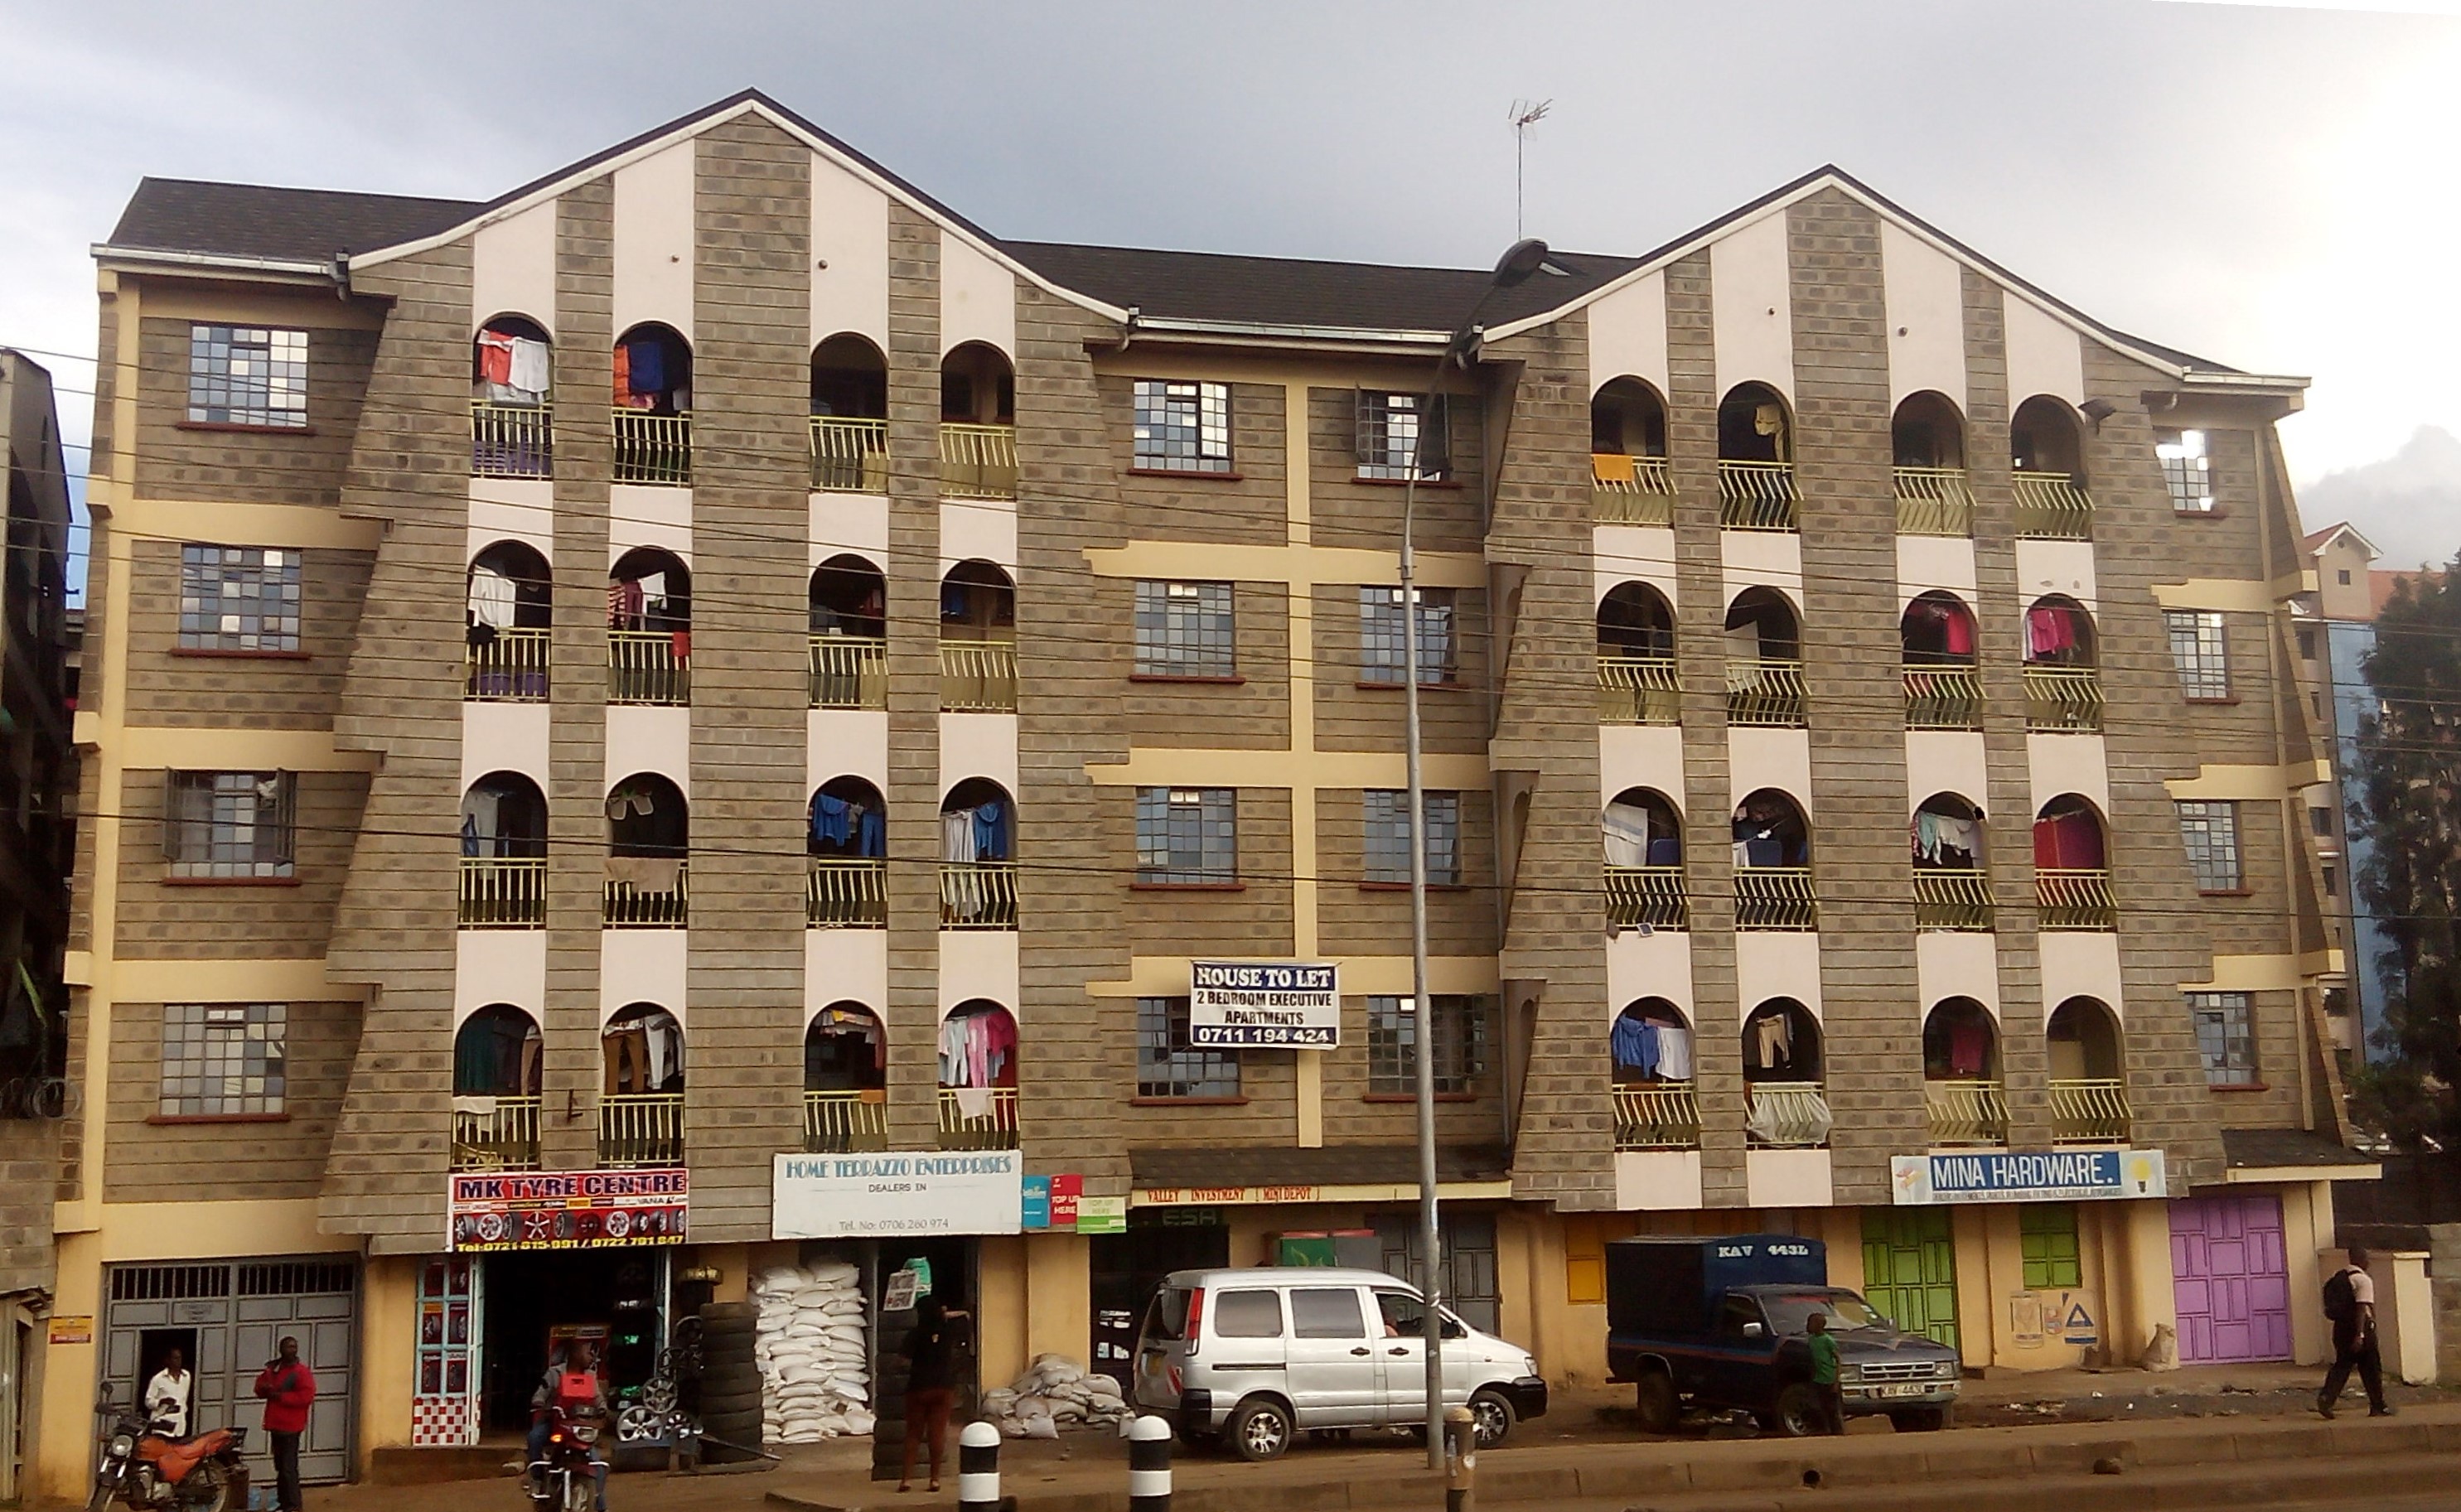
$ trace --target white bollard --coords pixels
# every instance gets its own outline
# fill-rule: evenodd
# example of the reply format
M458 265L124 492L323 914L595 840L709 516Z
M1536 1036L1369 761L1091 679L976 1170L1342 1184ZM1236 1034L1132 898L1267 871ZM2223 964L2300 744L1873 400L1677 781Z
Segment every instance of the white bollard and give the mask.
M1171 1463L1173 1430L1166 1418L1147 1414L1135 1418L1129 1425L1129 1512L1168 1512L1172 1492Z
M998 1459L1003 1436L994 1423L978 1420L967 1425L960 1434L957 1489L960 1512L994 1512L1000 1501Z

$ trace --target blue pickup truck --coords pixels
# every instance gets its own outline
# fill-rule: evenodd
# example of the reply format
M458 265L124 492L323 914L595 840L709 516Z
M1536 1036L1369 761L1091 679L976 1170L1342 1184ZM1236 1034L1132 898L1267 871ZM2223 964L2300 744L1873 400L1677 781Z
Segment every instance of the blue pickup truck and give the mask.
M1607 1246L1608 1355L1612 1379L1634 1384L1640 1425L1648 1433L1672 1433L1686 1408L1748 1411L1765 1431L1795 1437L1821 1432L1823 1419L1810 1387L1807 1319L1823 1312L1838 1344L1843 1411L1851 1416L1885 1414L1899 1431L1933 1431L1948 1425L1962 1375L1956 1352L1924 1336L1902 1332L1853 1291L1828 1286L1825 1245L1789 1235L1761 1234L1701 1238L1616 1240Z

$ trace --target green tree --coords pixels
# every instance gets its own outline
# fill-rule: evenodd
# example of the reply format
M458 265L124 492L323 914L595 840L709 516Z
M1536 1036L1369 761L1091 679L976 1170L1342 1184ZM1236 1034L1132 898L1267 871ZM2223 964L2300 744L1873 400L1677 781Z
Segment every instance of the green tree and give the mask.
M2354 883L2359 900L2391 943L2384 957L2388 995L2375 1044L2392 1054L2357 1077L2361 1118L2408 1150L2436 1149L2461 1156L2461 559L2452 569L2403 579L2378 617L2376 641L2365 667L2381 712L2365 725L2358 741L2359 816L2372 841L2371 857Z

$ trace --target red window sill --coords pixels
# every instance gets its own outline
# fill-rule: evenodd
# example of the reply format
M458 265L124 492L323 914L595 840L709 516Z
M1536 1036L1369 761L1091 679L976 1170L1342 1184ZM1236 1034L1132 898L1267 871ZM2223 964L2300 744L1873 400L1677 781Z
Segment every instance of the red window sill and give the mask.
M1140 1096L1130 1098L1130 1107L1230 1107L1247 1105L1250 1100L1247 1097L1172 1097Z
M1156 892L1210 892L1229 893L1245 891L1247 884L1241 882L1203 883L1141 882L1130 883L1130 891Z
M1401 693L1408 685L1401 680L1388 681L1360 679L1354 685L1361 691L1386 691ZM1418 685L1421 691L1452 691L1466 692L1475 691L1468 685L1454 679L1440 681L1421 681Z
M1383 1104L1408 1104L1417 1101L1415 1094L1391 1094L1371 1093L1362 1095L1362 1100L1369 1103ZM1436 1093L1433 1099L1438 1102L1468 1103L1478 1101L1482 1095L1474 1093Z
M296 426L182 420L175 422L175 430L206 433L250 434L273 436L314 436L319 433L310 425Z
M1409 486L1412 480L1402 479L1372 478L1353 475L1350 480L1361 486L1402 488ZM1461 481L1450 479L1422 479L1417 480L1417 487L1423 489L1435 489L1459 490L1465 486Z
M1182 479L1199 479L1210 481L1243 481L1244 475L1234 471L1187 470L1135 467L1126 469L1126 475L1132 477Z
M176 875L167 875L162 879L163 884L175 886L240 886L296 887L303 884L299 877L275 878L229 878Z
M301 650L260 650L176 646L170 650L173 656L204 659L254 660L306 662L312 659L311 653Z
M1223 675L1147 673L1130 673L1128 680L1133 683L1161 684L1187 684L1219 686L1243 686L1248 680L1244 675Z
M237 1124L276 1123L290 1121L292 1116L285 1112L277 1113L206 1115L151 1115L144 1121L150 1125Z
M2272 1090L2268 1082L2258 1081L2253 1082L2209 1083L2209 1090L2215 1093L2260 1093Z
M1358 885L1360 891L1377 892L1408 892L1413 884L1407 882L1362 881ZM1453 883L1438 883L1430 882L1427 885L1427 891L1434 892L1464 893L1471 890L1468 884Z

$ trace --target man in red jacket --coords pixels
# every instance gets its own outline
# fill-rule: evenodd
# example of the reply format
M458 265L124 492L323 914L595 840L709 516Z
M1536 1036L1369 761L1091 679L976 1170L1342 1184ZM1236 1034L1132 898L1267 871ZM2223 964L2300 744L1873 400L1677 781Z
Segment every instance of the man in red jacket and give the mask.
M266 1365L254 1384L255 1395L266 1400L264 1425L269 1437L277 1479L280 1512L303 1512L304 1501L300 1481L299 1458L301 1437L307 1426L315 1393L313 1374L300 1357L297 1338L285 1336L279 1342L279 1355Z

